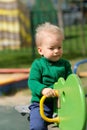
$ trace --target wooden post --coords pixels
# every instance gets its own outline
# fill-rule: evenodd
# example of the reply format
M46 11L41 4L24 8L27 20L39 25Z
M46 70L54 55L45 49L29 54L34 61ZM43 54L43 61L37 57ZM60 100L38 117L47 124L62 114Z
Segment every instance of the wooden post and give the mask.
M62 5L62 0L58 0L58 23L61 29L64 31L63 26L63 20L62 7L61 9Z

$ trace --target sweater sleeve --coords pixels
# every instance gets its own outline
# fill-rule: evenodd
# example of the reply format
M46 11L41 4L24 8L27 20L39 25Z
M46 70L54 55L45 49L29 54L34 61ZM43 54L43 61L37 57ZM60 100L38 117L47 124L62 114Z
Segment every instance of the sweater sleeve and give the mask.
M72 74L71 64L70 64L68 60L66 63L66 78L71 74Z
M29 77L28 82L28 86L34 96L35 95L42 96L41 92L43 88L47 87L45 85L41 83L42 77L41 79L42 75L41 70L42 72L40 62L37 60L36 59L33 63L31 68Z

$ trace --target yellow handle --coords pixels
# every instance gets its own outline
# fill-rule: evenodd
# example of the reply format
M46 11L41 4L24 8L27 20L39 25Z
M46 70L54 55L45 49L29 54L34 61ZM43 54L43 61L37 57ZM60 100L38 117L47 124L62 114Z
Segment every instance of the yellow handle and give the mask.
M59 123L60 121L59 117L53 118L49 118L45 116L44 111L44 102L47 97L46 96L42 96L41 100L40 101L40 114L41 116L45 121L50 122ZM58 95L58 91L56 91L57 97Z

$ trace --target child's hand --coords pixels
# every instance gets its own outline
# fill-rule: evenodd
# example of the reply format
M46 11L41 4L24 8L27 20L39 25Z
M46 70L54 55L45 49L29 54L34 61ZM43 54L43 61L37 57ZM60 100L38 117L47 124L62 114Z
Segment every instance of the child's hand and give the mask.
M55 97L56 95L56 93L54 89L48 88L44 88L42 91L42 95L44 95L48 97Z

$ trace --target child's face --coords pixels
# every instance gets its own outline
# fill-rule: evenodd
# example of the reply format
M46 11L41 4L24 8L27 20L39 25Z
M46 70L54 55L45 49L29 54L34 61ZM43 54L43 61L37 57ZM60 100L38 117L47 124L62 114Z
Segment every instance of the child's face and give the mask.
M41 42L42 45L39 47L38 46L38 51L40 55L42 55L48 59L52 61L56 61L60 59L63 53L62 44L63 39L61 35L58 39L58 36L50 33L46 33L43 37L42 41Z

